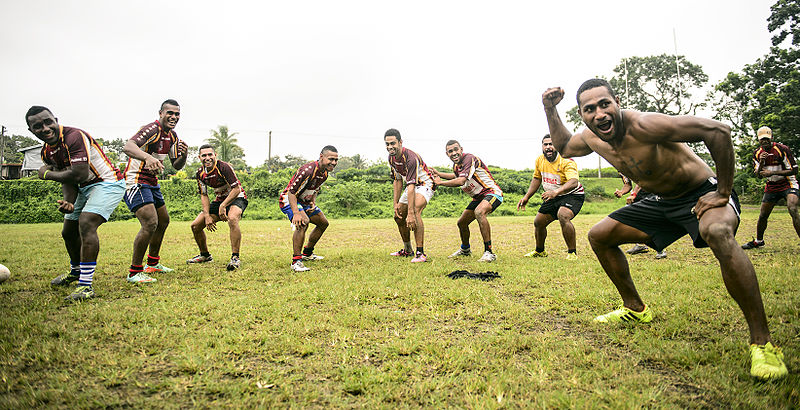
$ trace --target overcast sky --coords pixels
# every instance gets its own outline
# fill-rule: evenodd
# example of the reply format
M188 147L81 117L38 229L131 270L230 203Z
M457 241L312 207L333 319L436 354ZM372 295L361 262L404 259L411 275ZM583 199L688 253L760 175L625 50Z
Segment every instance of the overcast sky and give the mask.
M443 143L453 138L489 164L516 169L530 168L541 151L540 137L548 132L540 94L549 86L562 86L568 95L558 108L562 115L574 105L574 93L582 81L598 75L609 76L623 57L674 54L673 29L679 54L703 68L713 84L767 53L770 43L766 19L775 0L663 1L385 1L53 1L0 1L0 49L2 53L0 84L0 122L13 134L30 135L23 116L30 105L46 105L64 125L75 126L103 139L129 138L143 125L156 119L161 101L174 97L181 105L182 117L175 131L191 145L200 145L218 125L226 125L237 134L249 165L262 165L268 154L267 134L273 130L272 155L293 154L316 160L322 145L333 144L341 155L361 154L371 160L386 159L382 136L388 127L401 130L405 147L418 152L429 165L448 165ZM596 167L597 157L578 159L581 168Z

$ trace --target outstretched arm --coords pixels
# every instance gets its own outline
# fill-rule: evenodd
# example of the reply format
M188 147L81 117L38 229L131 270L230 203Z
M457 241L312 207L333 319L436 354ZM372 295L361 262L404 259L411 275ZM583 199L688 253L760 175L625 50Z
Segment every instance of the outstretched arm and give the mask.
M555 106L563 99L564 91L559 87L554 87L546 90L542 95L542 99L550 133L554 146L559 153L564 157L578 157L587 155L594 151L584 142L580 133L573 135L566 127L563 123Z

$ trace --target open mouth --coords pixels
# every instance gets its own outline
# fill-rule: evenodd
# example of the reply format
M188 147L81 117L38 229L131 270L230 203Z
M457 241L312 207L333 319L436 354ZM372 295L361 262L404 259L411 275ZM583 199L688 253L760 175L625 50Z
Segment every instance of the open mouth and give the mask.
M600 131L604 133L608 133L612 127L612 123L611 119L606 121L600 122L597 125L597 127Z

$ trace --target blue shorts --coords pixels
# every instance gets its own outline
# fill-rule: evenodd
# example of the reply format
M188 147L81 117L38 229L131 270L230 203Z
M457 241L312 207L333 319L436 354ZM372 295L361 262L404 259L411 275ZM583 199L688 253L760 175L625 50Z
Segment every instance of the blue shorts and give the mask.
M69 214L65 214L65 219L77 221L83 211L96 214L101 216L107 221L113 212L117 207L125 191L125 180L120 180L113 182L99 182L85 187L79 188L78 196L74 204L74 211Z
M310 206L299 203L297 205L299 212L300 210L305 211L308 217L316 215L322 212L320 208L316 206L309 209ZM285 214L286 214L290 221L291 221L293 217L293 213L290 204L280 209Z
M125 191L124 199L126 204L131 211L135 213L141 206L153 203L156 209L166 205L162 194L160 190L160 185L156 186L153 186L145 184L138 184Z

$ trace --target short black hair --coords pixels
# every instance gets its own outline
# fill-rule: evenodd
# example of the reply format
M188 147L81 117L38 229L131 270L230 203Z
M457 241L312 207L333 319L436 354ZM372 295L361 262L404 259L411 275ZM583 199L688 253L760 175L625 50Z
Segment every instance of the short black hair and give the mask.
M543 143L544 139L548 139L548 138L552 139L550 134L545 134L543 138L542 137L542 141Z
M169 105L180 106L176 100L172 99L168 99L161 103L160 111L161 110L163 110L164 106L165 105Z
M578 106L580 107L580 100L579 96L585 91L598 87L604 87L608 90L612 97L612 98L616 98L616 95L612 87L609 82L604 79L594 78L586 81L580 86L576 94L576 98Z
M32 116L36 115L44 111L46 111L53 115L51 110L46 107L42 106L31 106L28 111L27 110L25 117L26 123L29 127L30 125L29 121L28 123L28 118Z
M209 144L202 144L198 149L198 153L204 149L206 149L210 148L215 151L216 151L213 145Z
M385 132L384 139L389 136L393 136L397 138L398 141L402 141L402 138L400 133L397 129L391 128Z
M333 146L331 145L327 145L323 147L320 153L321 155L325 153L326 152L333 152L338 153L337 149Z
M457 144L460 146L462 145L456 140L452 139L448 141L447 140L445 147L452 145Z

